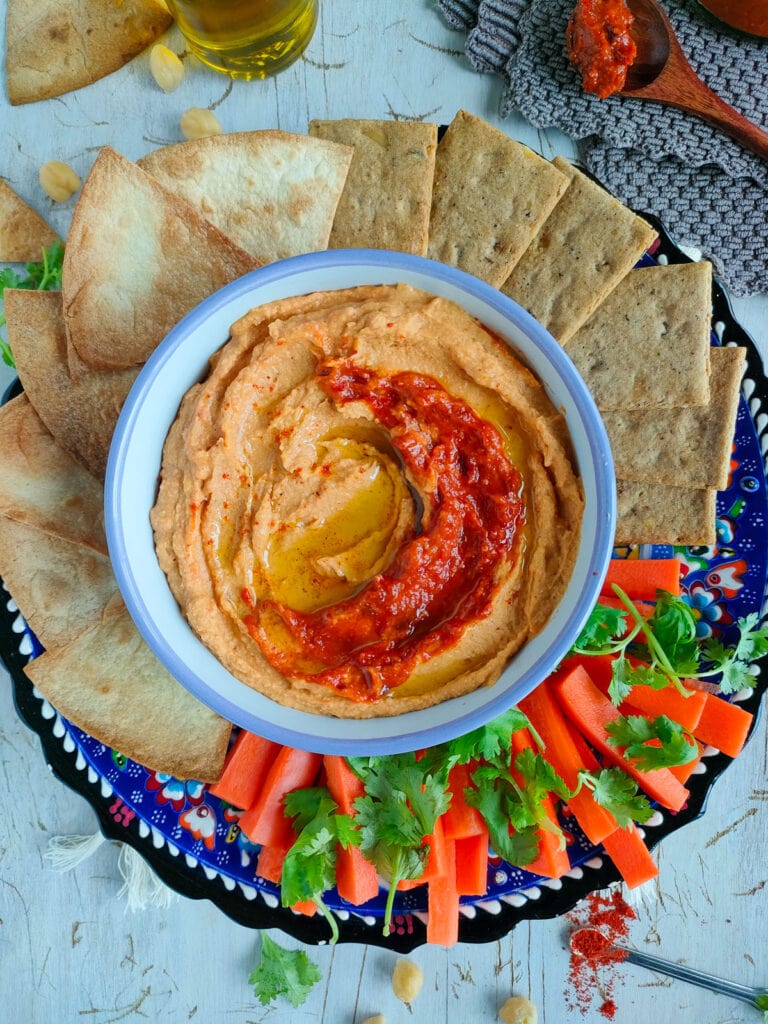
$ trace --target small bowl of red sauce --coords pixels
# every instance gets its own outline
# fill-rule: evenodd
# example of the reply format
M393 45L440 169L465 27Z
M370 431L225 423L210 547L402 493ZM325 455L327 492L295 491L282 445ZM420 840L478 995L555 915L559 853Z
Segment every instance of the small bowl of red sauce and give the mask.
M744 33L763 38L768 38L768 4L763 0L699 0L700 4L713 15L726 24Z
M277 742L313 751L351 755L395 753L431 746L475 729L523 699L555 668L574 642L597 598L612 550L616 510L614 470L604 426L588 390L563 348L523 309L490 285L450 267L417 256L376 250L337 250L296 257L254 271L209 297L175 327L144 366L122 410L110 452L105 491L105 516L110 554L122 596L143 637L164 666L200 700L237 725ZM548 546L538 543L549 508L555 519ZM508 365L516 367L510 383L501 380Z

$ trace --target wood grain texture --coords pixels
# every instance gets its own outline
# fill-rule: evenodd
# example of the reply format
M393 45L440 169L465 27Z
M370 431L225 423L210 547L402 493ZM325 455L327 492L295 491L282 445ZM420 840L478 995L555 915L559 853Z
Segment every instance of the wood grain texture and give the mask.
M502 942L444 950L422 948L412 955L425 971L425 984L411 1014L391 993L392 952L356 946L310 950L324 977L303 1008L296 1010L281 1002L265 1009L255 999L246 980L258 950L256 934L231 922L210 904L179 899L170 909L127 914L118 895L117 848L110 842L72 873L58 875L43 858L52 835L93 833L97 822L88 804L50 776L36 739L15 715L6 674L0 675L0 1020L36 1024L112 1024L117 1021L222 1024L355 1024L380 1011L390 1024L413 1021L477 1024L496 1020L498 1007L513 992L531 996L545 1024L601 1024L597 1006L586 1017L566 1009L567 960L564 921L524 923ZM179 117L188 106L212 106L226 131L265 127L304 132L310 117L417 118L449 123L460 106L486 118L544 155L575 153L572 144L556 131L545 135L518 119L499 120L496 111L501 87L495 79L473 73L460 55L463 39L443 25L430 0L331 0L323 5L321 25L304 59L273 81L231 84L186 56L187 77L178 91L166 97L150 78L147 55L90 87L59 99L15 109L0 94L0 174L60 231L65 233L73 203L56 206L43 195L36 178L40 164L54 158L66 161L84 178L100 145L109 144L134 159L156 146L180 140ZM629 937L633 944L749 984L768 984L764 954L768 941L768 796L766 735L764 722L744 753L714 788L706 815L657 847L661 877L633 900L639 911ZM715 1024L749 1024L748 1008L626 966L617 998L616 1024L655 1020ZM735 301L737 316L755 334L764 356L768 349L768 298ZM182 53L180 37L170 33L170 47ZM4 22L6 0L0 0L0 27ZM2 367L0 387L11 380ZM275 935L287 947L295 941Z

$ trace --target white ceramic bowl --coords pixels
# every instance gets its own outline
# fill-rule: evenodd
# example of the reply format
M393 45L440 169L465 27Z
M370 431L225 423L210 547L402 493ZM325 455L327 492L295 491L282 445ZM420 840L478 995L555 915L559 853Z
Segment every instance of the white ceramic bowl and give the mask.
M584 382L558 343L525 311L494 288L458 270L420 257L376 250L336 250L295 257L252 272L206 299L175 327L146 363L129 395L116 428L107 468L105 504L108 546L119 587L135 623L158 658L185 687L228 720L273 740L310 750L350 755L403 752L435 744L474 729L521 700L558 664L578 634L596 600L611 552L615 521L615 483L609 444L599 415ZM155 501L163 444L186 390L207 373L209 356L227 340L231 324L252 308L265 302L315 291L399 281L454 301L507 341L544 384L555 406L564 410L584 487L586 504L577 561L565 595L544 630L514 657L495 685L421 711L360 721L322 716L282 707L234 678L196 637L181 613L157 560L148 514Z

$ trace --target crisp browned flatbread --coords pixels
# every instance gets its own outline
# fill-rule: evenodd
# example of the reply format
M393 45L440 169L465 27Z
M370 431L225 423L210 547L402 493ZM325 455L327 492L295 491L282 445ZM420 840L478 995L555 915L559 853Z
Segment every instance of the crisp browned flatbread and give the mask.
M569 184L569 178L546 160L481 119L460 109L437 148L427 256L471 273L497 287L504 282Z
M617 478L679 487L724 489L727 485L733 438L746 350L738 347L712 348L711 356L710 399L708 405L671 409L641 409L605 412L603 417L611 445Z
M0 261L9 262L35 262L41 260L42 248L52 245L56 239L56 234L37 213L8 186L6 182L0 179Z
M117 586L108 557L90 549L0 515L0 574L28 623L44 647L50 648L67 644L83 631L98 624L120 600Z
M654 229L567 161L557 156L552 163L571 179L570 185L502 287L502 291L523 306L563 344L574 334L637 261L656 237Z
M30 401L45 425L59 444L99 479L104 478L111 439L120 410L138 372L138 368L112 371L94 371L85 367L76 381L69 376L67 344L60 293L8 289L5 293L5 310L9 340L21 382Z
M95 369L123 369L143 363L171 328L190 310L208 295L257 266L257 262L179 197L170 193L148 174L110 148L104 146L82 188L70 228L63 265L62 290L65 320L69 340L82 360Z
M156 150L136 162L170 191L182 197L244 250L263 263L327 248L329 236L352 156L352 149L329 141L277 131L253 131L207 137Z
M709 364L711 317L711 265L705 262L643 268L630 271L565 346L568 354L577 366L600 410L626 410L676 407L707 404L709 397Z
M102 742L154 771L161 771L182 779L192 778L209 782L218 780L223 767L231 725L196 699L169 674L152 653L138 632L125 609L83 633L65 646L51 650L27 664L25 671L31 680L61 714Z
M715 543L716 493L714 489L696 489L617 480L617 521L615 539L616 544L654 543L676 545L711 545Z
M121 67L156 39L171 23L172 19L165 5L157 0L39 0L32 3L22 0L8 0L6 23L6 71L8 96L11 104L22 104L53 97L90 84Z
M0 408L0 515L107 555L103 518L103 489L99 481L60 448L39 418L25 395L21 395Z
M438 128L432 124L378 120L342 120L334 121L312 120L309 126L309 135L353 147L354 152L345 187L338 206L329 243L330 248L371 247L402 251L422 255L426 255Z

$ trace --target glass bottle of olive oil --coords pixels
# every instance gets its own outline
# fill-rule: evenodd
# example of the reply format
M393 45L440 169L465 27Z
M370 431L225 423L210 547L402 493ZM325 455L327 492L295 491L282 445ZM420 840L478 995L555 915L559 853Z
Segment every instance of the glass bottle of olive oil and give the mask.
M309 43L316 26L319 0L167 0L168 6L191 51L207 65L234 78L245 79L264 78L280 71L299 57Z

